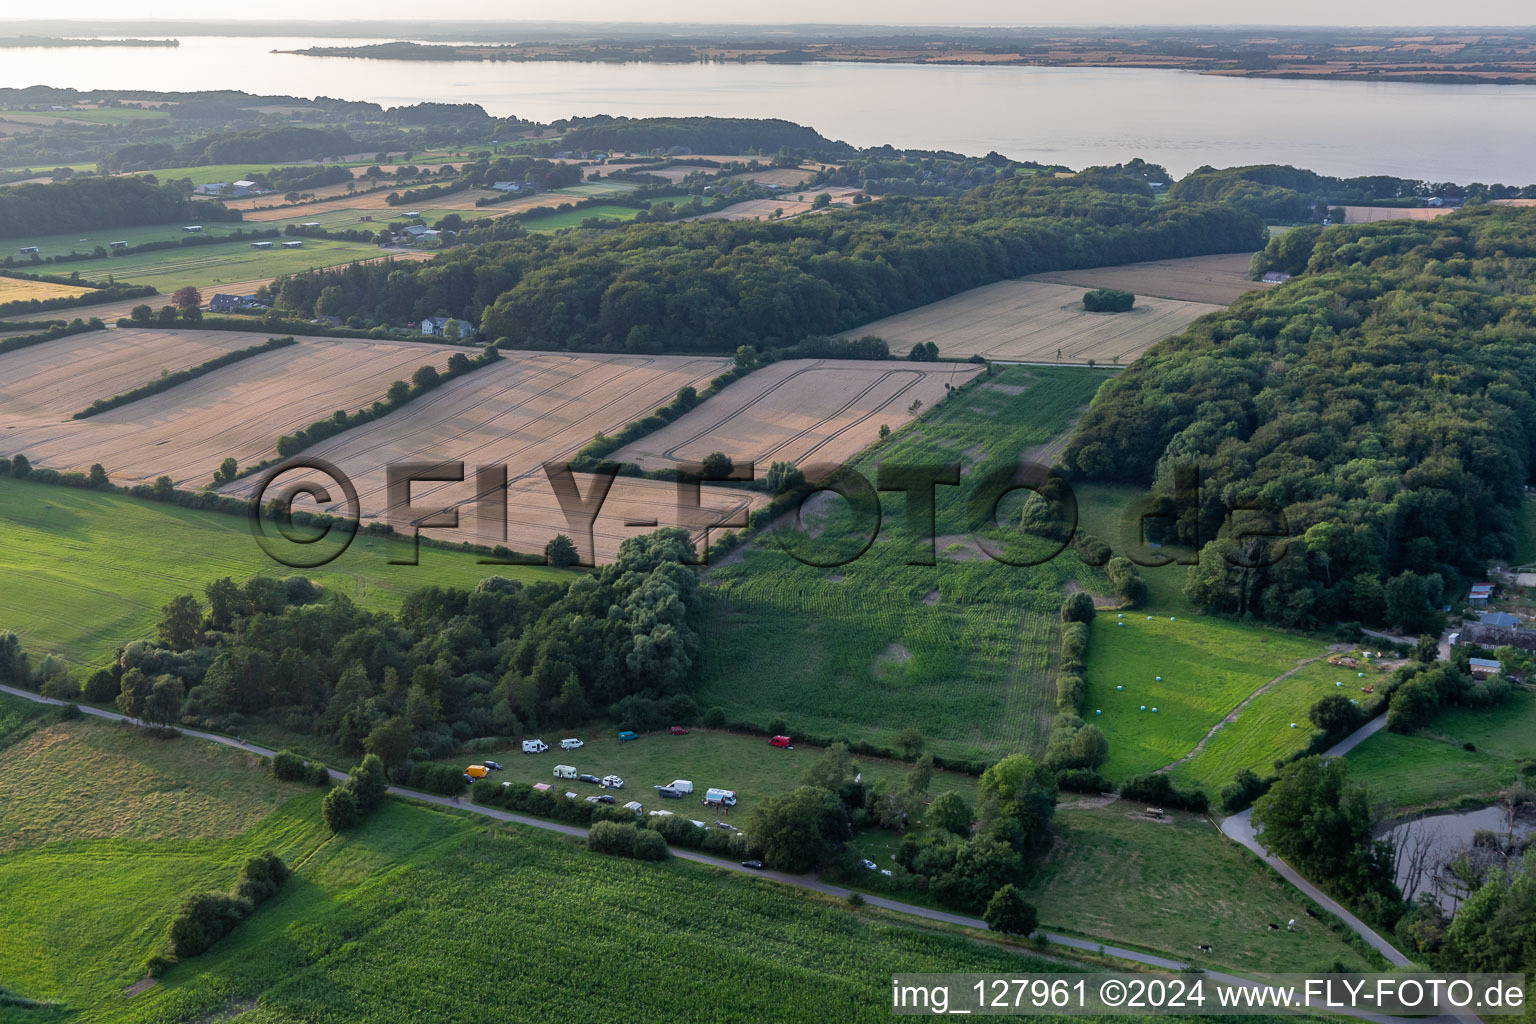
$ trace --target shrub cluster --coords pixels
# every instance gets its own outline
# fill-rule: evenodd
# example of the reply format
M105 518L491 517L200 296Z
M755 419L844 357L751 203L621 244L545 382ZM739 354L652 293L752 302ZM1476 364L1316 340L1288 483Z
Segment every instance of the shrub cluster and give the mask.
M598 821L592 825L588 835L588 848L596 852L650 861L662 861L670 858L671 854L667 842L659 833L639 827L632 823L621 823L610 821Z
M1179 790L1167 774L1149 773L1128 778L1120 787L1121 798L1205 813L1209 807L1209 797L1201 790Z
M159 977L179 960L201 955L251 915L257 907L272 897L290 876L290 870L276 854L269 852L247 860L241 871L233 894L206 892L188 896L167 928L167 951L154 954L146 961L145 970L150 977Z
M327 825L334 832L340 832L358 823L381 804L389 783L382 762L375 754L370 754L351 770L348 779L328 792L322 804L322 814Z
M1088 291L1083 297L1083 306L1086 311L1115 313L1129 311L1134 305L1134 294L1123 290L1102 288Z
M317 760L306 762L301 756L285 750L277 753L270 762L271 769L274 776L282 781L305 782L320 788L328 788L331 781L328 769L324 763Z

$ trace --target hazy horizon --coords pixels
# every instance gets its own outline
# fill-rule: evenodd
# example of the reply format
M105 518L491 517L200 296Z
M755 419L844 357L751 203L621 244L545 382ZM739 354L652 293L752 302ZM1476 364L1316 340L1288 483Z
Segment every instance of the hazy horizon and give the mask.
M383 22L427 27L458 22L500 27L566 25L729 27L805 27L1063 29L1152 29L1167 28L1256 29L1277 28L1446 30L1533 27L1527 0L1472 0L1458 7L1459 20L1447 24L1444 4L1421 0L1375 4L1383 13L1373 17L1362 4L1340 4L1331 0L1303 0L1267 10L1264 21L1231 20L1231 6L1218 0L1191 0L1158 9L1155 21L1146 19L1147 5L1127 0L1086 0L1070 8L1071 17L1050 18L1045 8L1021 19L1017 5L990 0L959 0L946 6L947 19L935 22L932 5L915 0L845 3L834 9L813 0L787 0L774 8L777 18L765 21L759 8L746 8L753 17L731 17L716 5L690 0L659 0L648 9L655 17L637 18L635 7L612 0L596 0L559 18L505 18L498 0L452 0L438 18L422 19L414 0L374 0L368 19L314 18L315 5L307 0L268 0L260 17L207 17L207 5L193 0L154 0L152 13L125 18L119 0L75 0L68 18L10 19L0 31L26 33L38 26L75 26L81 34L103 34L100 27L177 22L247 29L263 25L354 26L358 35L371 35L369 28Z

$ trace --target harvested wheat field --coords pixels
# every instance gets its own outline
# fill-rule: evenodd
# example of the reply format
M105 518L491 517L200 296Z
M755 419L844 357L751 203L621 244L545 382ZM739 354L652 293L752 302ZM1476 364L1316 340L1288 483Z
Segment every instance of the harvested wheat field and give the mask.
M132 328L75 335L0 355L0 421L11 423L17 416L65 420L94 402L151 382L165 372L173 373L213 359L226 352L264 343L262 336L235 332L199 331L168 331Z
M847 360L789 360L773 364L729 385L726 389L672 423L619 450L613 457L618 462L633 462L646 469L667 468L681 461L699 461L710 452L723 451L738 463L754 462L760 477L774 460L798 463L844 462L878 439L881 424L895 430L913 418L912 402L920 401L925 409L944 399L947 385L959 386L982 369L975 364L890 362Z
M166 474L180 487L202 486L226 456L246 465L274 456L276 438L340 410L356 410L382 398L393 381L409 378L417 367L430 364L443 371L453 347L422 343L303 338L300 344L242 360L166 391L80 421L60 422L57 416L18 416L8 408L0 410L0 436L9 452L26 453L35 463L64 471L84 471L99 461L116 483L145 483ZM229 332L229 348L240 348L262 343L263 335ZM211 340L221 332L194 332Z
M885 339L893 352L906 352L914 343L936 343L943 357L962 358L977 354L999 361L1122 364L1130 362L1152 344L1179 331L1201 315L1222 309L1219 305L1137 296L1135 309L1121 314L1088 313L1081 306L1084 287L1015 279L987 285L844 332L849 337L872 335Z
M829 193L832 204L850 206L859 189L837 186L799 191L788 191L772 198L745 201L686 220L724 219L729 220L753 220L772 219L776 212L784 219L814 212L812 205L816 195ZM803 202L797 197L804 195ZM831 207L823 207L823 212Z
M1087 269L1049 272L1030 276L1026 280L1070 285L1084 289L1107 288L1131 291L1140 298L1146 296L1228 306L1241 295L1262 286L1248 278L1251 254L1236 253L1161 260Z
M783 168L769 168L753 171L746 171L728 176L728 180L738 180L753 181L760 185L775 185L792 189L808 181L819 169L819 164L817 168L808 169L799 167Z
M0 303L23 300L37 299L70 298L93 291L88 287L0 276Z
M1394 220L1432 220L1454 212L1453 207L1430 207L1408 208L1351 206L1344 206L1344 224L1363 224Z
M557 532L571 533L541 465L570 458L600 432L613 433L667 403L684 385L700 388L726 368L728 360L712 357L578 356L548 353L517 353L432 391L391 415L348 431L305 452L335 464L354 481L365 520L410 520L443 508L461 508L461 529L441 532L447 539L504 543L495 527L481 524L475 512L475 470L480 465L505 466L509 482L506 543L518 551L540 551ZM675 487L671 483L623 478L616 482L595 528L598 559L611 558L622 540L644 530L623 525L633 519L657 525L698 525L677 522ZM460 460L466 464L466 481L424 482L412 485L410 512L389 507L386 466L403 462L429 463ZM743 492L706 489L706 506L747 509L758 499ZM251 482L241 480L225 487L226 493L246 496ZM587 495L589 477L581 476L578 484Z

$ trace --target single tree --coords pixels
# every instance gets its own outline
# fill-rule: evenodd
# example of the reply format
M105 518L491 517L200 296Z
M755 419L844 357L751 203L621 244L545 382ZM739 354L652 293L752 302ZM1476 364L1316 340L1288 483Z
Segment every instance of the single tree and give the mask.
M202 618L201 606L190 593L176 596L162 608L162 617L157 626L157 634L161 643L176 651L188 650L199 645L202 640L201 622Z
M88 478L88 483L91 488L99 489L108 485L109 479L107 472L103 466L99 463L95 463L90 468Z
M705 456L702 462L702 469L703 475L706 479L719 480L727 479L734 469L733 460L723 452L715 451Z
M580 558L578 550L574 542L569 536L562 533L558 534L547 543L545 550L545 555L549 565L558 568L564 568L577 564Z
M1037 912L1033 905L1025 901L1015 886L1011 882L998 889L987 904L983 917L990 929L1011 935L1027 936L1034 932L1037 926Z
M181 288L172 293L171 300L172 305L178 309L183 310L193 307L200 307L202 303L202 297L199 289L194 286L189 285Z

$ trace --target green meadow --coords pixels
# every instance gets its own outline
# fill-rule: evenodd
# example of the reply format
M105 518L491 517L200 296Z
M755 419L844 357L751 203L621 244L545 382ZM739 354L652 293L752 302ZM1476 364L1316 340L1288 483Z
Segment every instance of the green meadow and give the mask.
M701 705L720 704L735 719L763 727L782 718L791 730L827 738L843 736L890 745L900 729L918 727L935 753L986 760L1019 750L1042 751L1054 709L1054 672L1059 643L1059 608L1068 579L1102 592L1107 586L1099 570L1086 566L1070 550L1033 567L1007 565L984 556L969 537L965 506L983 472L1052 439L1065 430L1106 375L1075 368L1006 367L964 389L852 462L872 482L882 463L931 465L965 463L961 486L937 488L935 566L906 564L922 554L920 534L907 521L903 496L886 493L879 537L861 557L829 569L800 563L781 548L785 536L818 549L812 557L821 562L862 533L843 499L810 502L805 530L790 524L708 573L713 597L699 663ZM1012 558L1048 559L1052 546L1000 525L983 531Z
M604 204L524 219L523 224L527 230L536 232L551 231L578 226L584 221L593 217L629 221L639 212L638 208Z
M1350 668L1331 666L1321 659L1302 668L1269 689L1244 706L1235 720L1227 723L1213 735L1199 753L1173 770L1174 778L1216 794L1239 770L1248 769L1263 777L1274 772L1274 761L1304 749L1316 731L1309 718L1310 707L1323 697L1338 693L1361 702L1367 699L1360 687L1384 682L1391 673L1372 667Z
M48 822L49 832L0 858L0 888L28 899L0 901L0 978L10 993L49 1005L37 1010L0 1006L0 1023L48 1021L185 1022L239 1015L242 1022L386 1020L404 1022L655 1020L761 1021L765 1012L793 1019L886 1020L892 972L953 970L1001 972L1050 968L1025 954L924 928L767 882L679 861L653 865L589 853L579 841L392 800L361 826L333 837L319 821L319 791L274 782L234 750L213 755L230 806L256 818L241 829L179 809L176 799L145 805L158 791L197 788L196 774L209 768L195 740L149 740L125 727L84 720L39 727L29 740L92 758L101 747L126 744L117 783L92 792L103 820L141 815L164 834L112 835L70 816L63 786L30 793L9 808L3 830ZM296 872L277 894L204 956L175 965L158 984L129 997L181 900L192 892L229 889L245 857L272 849ZM139 756L155 763L149 775L133 776L131 762ZM20 702L0 696L0 716Z
M1536 758L1536 693L1518 687L1502 705L1487 709L1453 708L1439 714L1427 726L1410 736L1381 730L1347 754L1351 777L1367 784L1373 796L1395 812L1467 802L1487 802L1517 778L1520 762Z
M1324 653L1320 643L1211 617L1131 612L1100 612L1091 627L1086 669L1084 719L1098 726L1109 740L1110 756L1101 771L1113 781L1161 768L1188 754L1200 740L1245 698L1301 660Z
M188 509L106 493L0 478L0 538L5 585L0 588L0 629L16 630L28 652L60 654L74 665L96 667L110 660L119 645L152 636L162 606L173 596L191 591L200 595L207 582L226 576L241 579L257 574L287 576L300 572L274 562L257 544L244 517ZM527 580L567 578L568 573L542 567L482 566L470 553L422 547L418 566L388 564L409 556L409 543L359 534L344 555L323 568L303 571L303 575L372 609L395 610L408 592L430 585L471 586L486 576L497 574Z

